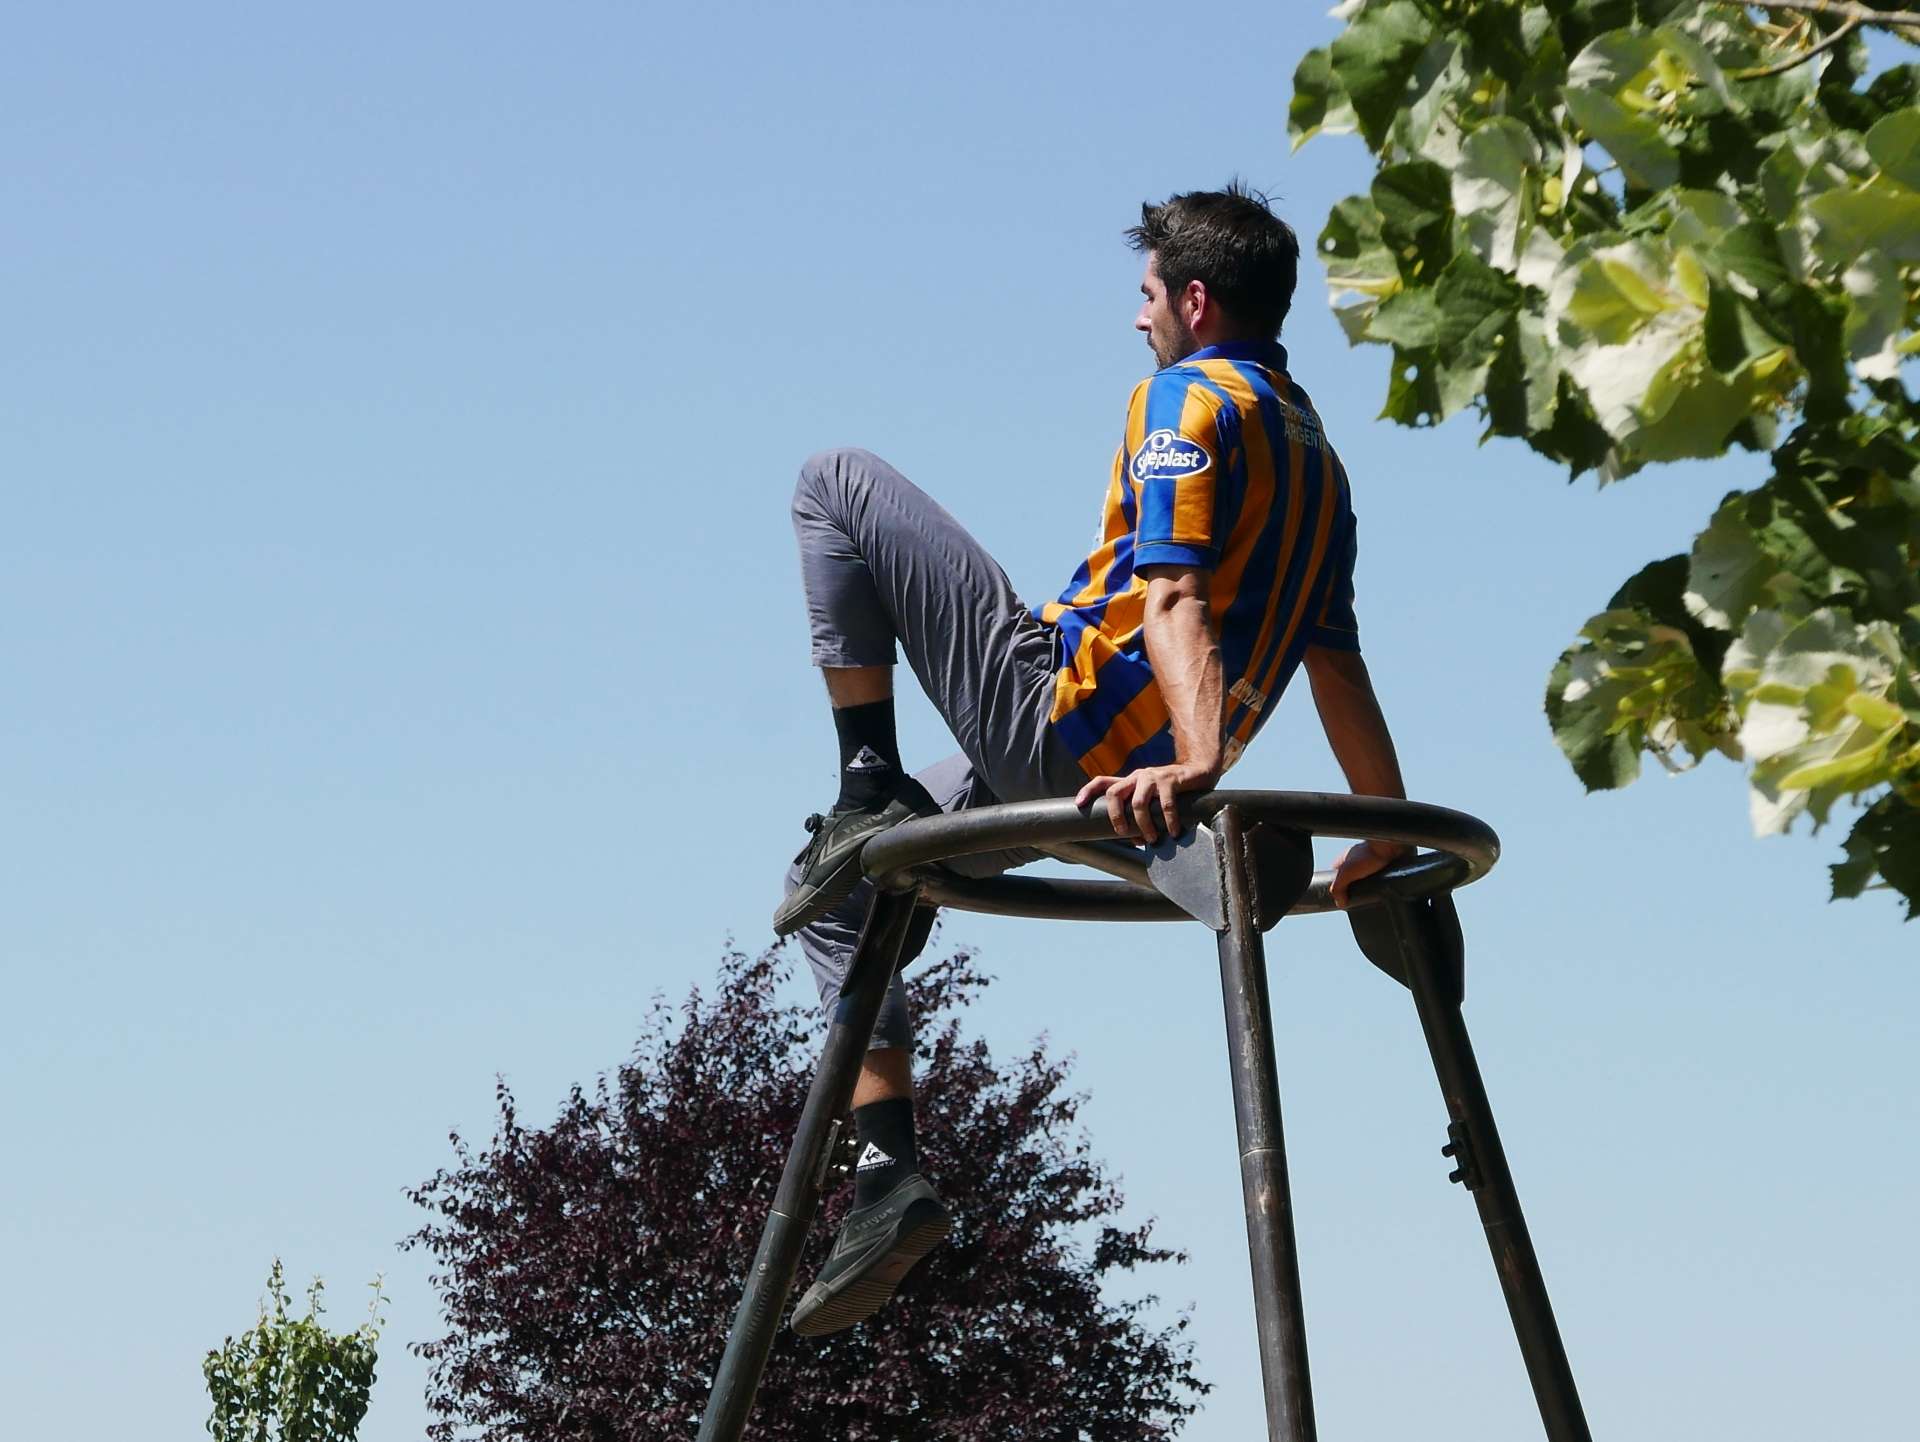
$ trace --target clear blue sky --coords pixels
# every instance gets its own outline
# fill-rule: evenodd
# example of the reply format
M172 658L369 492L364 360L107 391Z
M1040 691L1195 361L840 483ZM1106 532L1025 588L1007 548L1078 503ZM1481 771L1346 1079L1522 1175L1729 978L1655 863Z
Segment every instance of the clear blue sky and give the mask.
M759 945L802 816L831 794L832 732L806 659L786 501L799 459L824 444L870 445L944 499L1035 597L1063 583L1093 522L1128 387L1148 367L1123 229L1142 201L1241 174L1276 191L1306 240L1369 167L1352 140L1288 152L1283 115L1295 61L1337 23L1285 4L986 6L45 6L17 14L0 61L0 500L0 1074L8 1112L0 1186L0 1383L12 1436L95 1440L200 1435L202 1351L248 1323L271 1257L329 1280L343 1324L378 1269L394 1297L366 1442L419 1437L423 1370L402 1348L440 1326L401 1190L448 1159L448 1127L485 1136L497 1071L533 1118L628 1050L650 996L706 980L727 937ZM1508 856L1464 901L1470 1019L1597 1436L1644 1439L1911 1438L1920 1277L1916 935L1884 897L1829 907L1823 869L1839 838L1752 841L1733 767L1584 799L1539 716L1544 672L1583 619L1642 561L1678 549L1753 462L1652 473L1601 492L1459 422L1426 434L1376 424L1387 357L1344 346L1310 256L1285 338L1357 485L1362 633L1416 793L1488 817ZM1316 919L1269 939L1318 1402L1327 1437L1529 1438L1538 1426L1469 1200L1445 1182L1443 1111L1406 997L1355 955L1338 920ZM1193 1263L1156 1279L1170 1306L1189 1302L1212 1399L1186 1436L1216 1442L1259 1433L1250 1305L1212 947L1200 930L1135 930L1096 972L1089 930L960 917L950 924L999 977L975 1015L1005 1054L1043 1031L1077 1056L1096 1148ZM1338 788L1303 695L1292 698L1235 775L1246 786ZM937 721L916 697L902 715L910 753L942 754Z

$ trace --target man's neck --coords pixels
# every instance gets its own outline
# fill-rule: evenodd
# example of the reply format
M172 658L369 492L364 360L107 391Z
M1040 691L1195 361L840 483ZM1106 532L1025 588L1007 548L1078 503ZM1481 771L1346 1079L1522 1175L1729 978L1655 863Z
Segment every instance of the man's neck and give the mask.
M1277 338L1240 336L1217 336L1209 340L1196 333L1193 338L1197 344L1193 351L1181 358L1182 362L1200 356L1219 354L1241 358L1271 358L1273 363L1284 369L1286 364L1285 353Z
M1218 328L1209 326L1203 330L1197 329L1190 333L1200 349L1223 346L1255 346L1272 343L1274 338L1228 331L1223 327Z

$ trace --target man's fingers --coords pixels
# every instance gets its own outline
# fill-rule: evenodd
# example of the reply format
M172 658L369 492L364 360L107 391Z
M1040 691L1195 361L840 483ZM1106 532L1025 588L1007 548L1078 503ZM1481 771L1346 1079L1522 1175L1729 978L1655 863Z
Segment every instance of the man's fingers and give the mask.
M1336 861L1334 875L1329 887L1331 897L1336 907L1342 909L1346 907L1351 879L1348 868L1350 859L1354 857L1357 848L1348 848Z
M1102 776L1086 782L1076 796L1076 804L1084 809L1095 799L1105 795L1109 820L1117 836L1137 835L1151 845L1163 834L1171 838L1179 834L1181 827L1178 807L1179 781L1174 768L1148 767L1122 777ZM1157 815L1153 808L1157 800L1159 807Z
M1343 857L1330 886L1330 892L1337 908L1344 909L1348 906L1350 890L1354 877L1347 863L1347 858Z
M1351 887L1356 883L1386 870L1399 858L1367 844L1362 844L1349 849L1339 860L1329 891L1337 907L1344 908L1348 905Z
M1093 800L1106 793L1120 778L1109 776L1099 776L1085 783L1076 796L1075 801L1076 806L1083 809Z
M1157 830L1151 809L1153 790L1148 787L1135 787L1133 798L1133 815L1142 839L1150 844L1157 840Z
M1171 777L1163 774L1158 780L1157 784L1162 817L1168 838L1176 837L1180 832L1177 803L1177 791Z

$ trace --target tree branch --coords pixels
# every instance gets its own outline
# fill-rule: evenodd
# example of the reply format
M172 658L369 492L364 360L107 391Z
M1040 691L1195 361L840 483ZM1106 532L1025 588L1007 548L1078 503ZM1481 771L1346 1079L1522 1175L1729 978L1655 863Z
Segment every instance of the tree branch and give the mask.
M1807 63L1823 52L1841 44L1863 24L1857 17L1850 17L1837 29L1812 46L1771 65L1733 72L1733 78L1739 80L1751 80L1779 75Z
M1812 15L1829 15L1859 24L1886 27L1920 26L1920 12L1879 10L1852 0L1738 0L1749 8L1777 11L1789 11Z

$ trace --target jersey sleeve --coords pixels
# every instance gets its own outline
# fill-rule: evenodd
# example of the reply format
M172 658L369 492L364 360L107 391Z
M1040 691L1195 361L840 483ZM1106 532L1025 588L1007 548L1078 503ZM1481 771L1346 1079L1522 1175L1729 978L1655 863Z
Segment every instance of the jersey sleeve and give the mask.
M1324 590L1324 598L1315 619L1309 639L1312 644L1334 649L1358 652L1361 648L1355 607L1354 574L1357 557L1357 528L1349 514L1327 562L1329 573Z
M1137 493L1137 516L1132 560L1135 568L1154 565L1179 565L1210 568L1218 562L1224 538L1217 534L1216 497L1221 458L1218 400L1194 376L1172 369L1157 374L1136 390L1130 409L1126 447L1127 474Z

